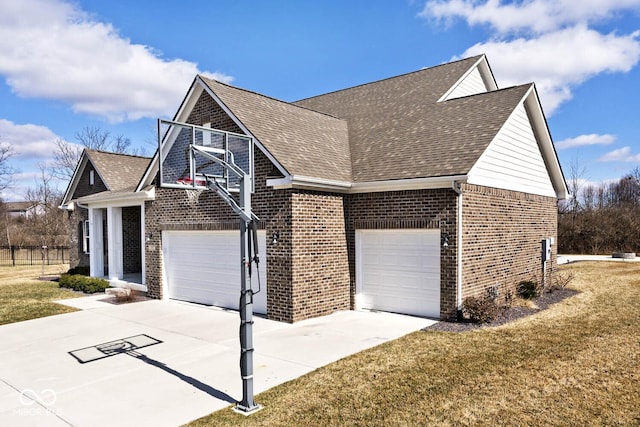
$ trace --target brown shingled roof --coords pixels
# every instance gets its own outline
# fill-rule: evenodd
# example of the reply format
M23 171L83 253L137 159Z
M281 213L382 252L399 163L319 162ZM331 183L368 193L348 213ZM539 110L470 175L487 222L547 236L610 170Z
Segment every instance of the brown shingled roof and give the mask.
M140 180L148 165L151 160L150 158L137 156L86 149L86 154L93 164L110 191L116 192L127 191L133 191Z
M262 149L269 153L289 175L299 178L305 177L356 183L465 175L469 172L532 86L530 84L437 102L441 97L478 64L483 56L477 56L290 103L198 76L195 82L200 82L257 140Z
M352 178L349 145L346 121L332 116L231 86L200 76L202 80L257 139L286 169L292 175L315 177L351 182Z
M358 182L444 176L466 174L486 148L531 85L490 92L442 102L436 101L465 74L480 57L474 57L455 62L299 101L295 104L346 119L349 126L349 139L351 150L353 181Z

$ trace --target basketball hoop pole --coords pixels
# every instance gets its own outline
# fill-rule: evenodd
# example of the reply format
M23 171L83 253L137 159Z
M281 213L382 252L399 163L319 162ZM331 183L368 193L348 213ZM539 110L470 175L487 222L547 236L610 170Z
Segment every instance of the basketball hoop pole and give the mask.
M245 415L250 415L263 407L254 402L253 374L253 293L250 280L249 268L252 261L249 241L253 238L251 222L259 219L251 211L251 199L252 183L251 176L245 172L233 162L233 157L229 162L216 156L225 153L224 151L207 149L203 147L191 145L190 151L192 156L196 152L219 164L228 171L239 177L239 205L233 198L227 189L214 179L212 180L205 176L208 188L215 191L234 211L240 217L241 277L241 289L239 309L240 315L240 345L241 349L240 362L241 375L243 387L243 394L242 401L238 402L234 410Z
M249 250L249 241L252 237L250 224L252 216L251 205L251 181L249 175L245 174L240 180L240 207L245 215L241 215L240 224L241 252L241 292L239 309L241 322L240 327L240 339L241 353L240 364L243 387L243 400L236 405L236 410L243 413L249 414L262 408L254 402L253 377L253 297L248 269L251 262Z

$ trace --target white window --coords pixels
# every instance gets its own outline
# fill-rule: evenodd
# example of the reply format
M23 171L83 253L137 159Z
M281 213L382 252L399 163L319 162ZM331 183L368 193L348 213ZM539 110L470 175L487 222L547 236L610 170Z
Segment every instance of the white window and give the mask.
M83 234L82 238L83 246L83 250L86 254L90 253L90 224L88 220L85 220L83 224Z
M94 170L90 170L89 179L89 183L92 187L95 183L95 174Z

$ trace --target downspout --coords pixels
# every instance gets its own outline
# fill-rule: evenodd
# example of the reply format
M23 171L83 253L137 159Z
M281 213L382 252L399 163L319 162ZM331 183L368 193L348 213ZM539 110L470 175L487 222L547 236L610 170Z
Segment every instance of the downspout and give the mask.
M457 265L456 272L456 299L457 315L458 319L462 319L462 243L462 215L463 197L461 188L461 184L454 180L452 183L452 189L457 195L457 210L456 231L457 241L456 245L457 251L456 261Z

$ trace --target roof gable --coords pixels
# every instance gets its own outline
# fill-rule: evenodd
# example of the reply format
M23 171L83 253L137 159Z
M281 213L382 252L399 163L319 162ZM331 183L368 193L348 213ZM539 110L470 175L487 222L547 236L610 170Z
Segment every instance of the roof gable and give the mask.
M351 162L346 121L335 117L222 83L203 77L199 78L234 115L259 143L266 150L292 175L309 176L347 181L351 180Z
M517 191L522 191L551 197L555 197L555 192L535 134L525 108L523 100L516 108L470 171L468 175L468 183Z
M105 184L95 186L96 191L86 192L92 194L98 193L106 191L113 192L132 192L140 180L149 163L150 158L125 154L107 152L97 150L85 149L82 154L65 193L62 204L66 205L73 199L79 196L86 196L87 194L78 195L76 190L89 166L95 170L99 184Z
M485 55L483 55L478 58L476 63L464 74L460 78L457 82L450 87L441 97L439 102L496 90L498 89L495 79L492 73Z
M110 191L120 191L133 190L138 183L144 171L149 164L150 158L125 154L108 152L95 150L86 150L87 155Z

